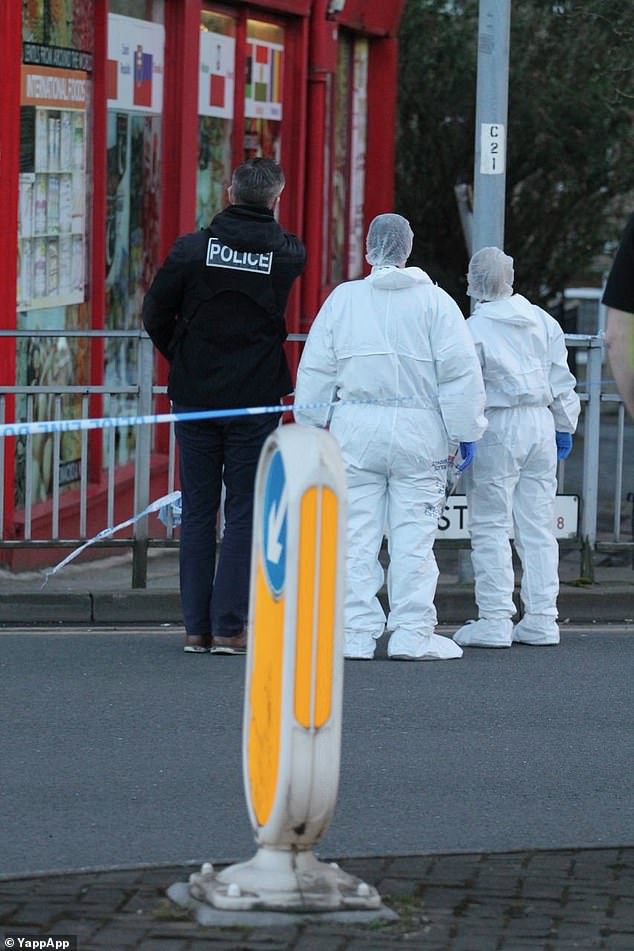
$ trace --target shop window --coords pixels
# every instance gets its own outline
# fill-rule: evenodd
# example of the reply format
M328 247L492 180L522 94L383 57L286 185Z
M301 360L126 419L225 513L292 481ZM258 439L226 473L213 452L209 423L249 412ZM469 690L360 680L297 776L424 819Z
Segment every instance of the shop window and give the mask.
M244 158L266 157L281 162L281 133L284 54L284 29L271 23L248 19L247 24L247 40L244 119L245 123L244 146Z
M108 20L107 96L108 100L107 133L106 302L106 328L116 330L137 329L144 295L151 281L159 260L161 118L163 98L164 30L163 24L111 13ZM104 385L113 387L131 385L137 382L136 343L124 338L112 338L105 341ZM134 430L117 427L116 460L118 464L126 463L134 452ZM126 395L114 395L108 408L108 415L133 415L134 406Z
M348 279L353 279L362 275L365 258L364 200L367 133L367 90L368 68L368 40L359 38L354 44L352 78L350 165L349 233L348 252Z
M22 68L18 239L17 328L34 332L30 339L18 338L16 353L16 384L21 385L62 386L86 384L89 379L89 349L86 339L37 336L37 330L89 329L92 320L88 286L90 234L87 194L92 180L87 145L91 136L92 108L93 3L73 4L70 0L45 6L26 0L23 4L23 63ZM53 435L32 437L33 468L29 502L47 501L55 483L63 488L77 480L80 445L78 432L61 434L59 472L53 473ZM52 419L58 410L52 393L17 399L17 419ZM18 508L26 504L25 440L17 439L15 462L15 501ZM62 398L59 408L64 419L81 415L79 398L69 395Z
M283 110L284 29L277 24L246 18L238 12L235 17L217 11L203 10L201 14L201 26L198 101L199 127L199 144L196 203L196 225L203 228L226 203L226 187L230 184L233 162L256 157L269 157L281 162L281 129ZM245 36L244 76L235 77L237 35ZM243 124L242 152L238 156L239 144L234 141L235 122ZM237 103L238 114L234 116L234 103Z
M333 284L362 275L364 260L364 217L365 161L367 133L367 101L368 41L362 37L356 39L342 31L339 36L335 85L335 123L334 136L330 279Z
M224 206L226 190L231 178L235 71L235 21L230 17L219 13L202 11L201 18L198 105L199 125L199 148L197 174L196 223L199 228L206 227L217 212Z

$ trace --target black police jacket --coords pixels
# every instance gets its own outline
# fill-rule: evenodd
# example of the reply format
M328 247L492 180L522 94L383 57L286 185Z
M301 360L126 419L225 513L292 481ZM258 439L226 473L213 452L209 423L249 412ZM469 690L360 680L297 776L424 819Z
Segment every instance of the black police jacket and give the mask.
M159 351L170 361L168 394L175 403L198 408L232 408L276 403L293 388L283 345L287 335L284 313L293 280L303 271L306 254L301 240L282 229L269 209L233 204L215 216L208 228L178 238L145 296L142 315L144 327Z

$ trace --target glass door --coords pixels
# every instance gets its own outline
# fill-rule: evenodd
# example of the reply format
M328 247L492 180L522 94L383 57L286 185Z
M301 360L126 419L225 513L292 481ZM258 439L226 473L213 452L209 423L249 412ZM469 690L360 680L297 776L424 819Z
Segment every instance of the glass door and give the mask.
M244 160L262 156L281 162L281 134L283 105L284 29L277 25L249 18L247 24L246 79L244 121Z
M232 141L234 117L236 43L236 23L234 18L225 14L203 10L201 16L198 105L199 125L199 143L197 172L196 223L199 228L205 228L217 212L221 210L225 202L226 188L230 182L232 169Z
M268 157L280 162L282 154L282 134L285 45L285 29L279 24L251 18L242 13L219 7L201 11L199 64L198 111L199 134L196 197L196 224L198 228L206 227L215 214L226 205L226 189L230 182L233 167L240 162L254 157Z
M107 209L106 232L106 329L120 330L137 329L144 295L152 279L159 259L160 242L160 172L165 33L163 23L110 12L108 19L107 99ZM134 340L126 338L110 338L105 341L104 384L112 387L134 385L137 381L137 346ZM116 464L125 464L134 454L134 429L119 427L116 432ZM126 395L113 395L107 411L109 415L130 415L135 407ZM163 17L159 6L157 17Z

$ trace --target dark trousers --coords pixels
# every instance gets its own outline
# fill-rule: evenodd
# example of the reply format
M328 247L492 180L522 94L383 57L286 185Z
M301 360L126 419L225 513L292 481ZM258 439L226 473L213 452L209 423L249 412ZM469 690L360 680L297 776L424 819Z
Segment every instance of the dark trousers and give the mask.
M276 414L213 421L176 422L175 429L179 450L179 465L182 499L182 514L179 557L181 602L186 634L193 635L233 636L245 630L248 614L254 485L257 464L262 446L268 436L278 426L279 418ZM216 569L216 529L223 479L226 489L224 534ZM193 407L173 406L176 413L193 412Z

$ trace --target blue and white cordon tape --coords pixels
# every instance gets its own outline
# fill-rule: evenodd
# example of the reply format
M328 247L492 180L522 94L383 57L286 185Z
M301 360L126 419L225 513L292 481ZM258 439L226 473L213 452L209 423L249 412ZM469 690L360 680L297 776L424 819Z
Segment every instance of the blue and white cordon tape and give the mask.
M394 402L402 402L404 398L397 397L392 399L369 401L335 400L297 405L293 404L214 410L203 410L184 413L172 413L129 416L38 421L0 425L0 437L25 437L30 435L87 430L100 430L123 426L132 426L183 421L208 420L275 413L282 414L296 410L331 409L338 402L362 405L383 405ZM166 522L171 513L173 526L180 523L180 491L174 491L152 502L145 509L113 527L104 529L76 549L55 566L44 570L43 587L51 576L58 572L91 545L106 538L131 525L150 514L158 511L162 521Z
M174 491L150 503L143 511L112 527L101 530L99 533L74 550L55 566L44 570L44 579L42 587L46 585L48 578L55 574L73 560L87 548L93 544L106 538L135 523L144 517L159 510L159 518L164 510L166 514L170 509L175 513L174 524L178 524L178 518L179 504L181 495L180 491Z
M10 423L0 425L0 437L18 437L38 434L90 430L100 430L126 426L134 426L183 421L206 420L273 413L284 413L295 407L279 405L269 406L214 410L203 410L184 413L173 413L94 418L79 418ZM310 409L328 406L329 402L328 403L308 404L303 408Z

